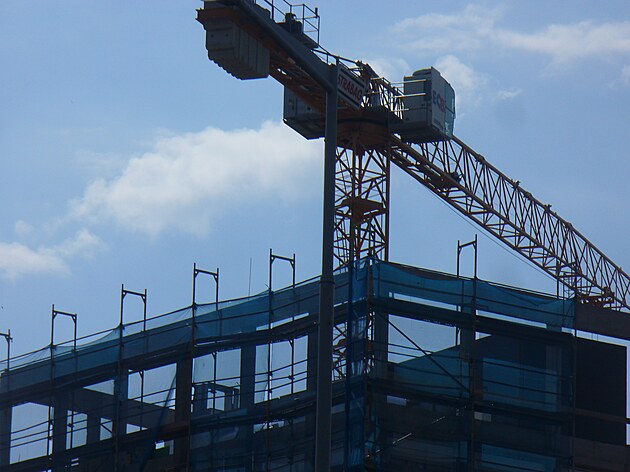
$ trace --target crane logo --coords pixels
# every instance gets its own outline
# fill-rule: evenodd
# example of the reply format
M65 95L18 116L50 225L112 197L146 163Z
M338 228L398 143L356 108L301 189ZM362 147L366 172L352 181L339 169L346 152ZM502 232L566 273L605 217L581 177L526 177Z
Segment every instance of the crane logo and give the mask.
M367 88L367 83L361 79L343 64L339 64L338 83L338 90L339 94L343 100L355 109L359 109Z
M444 98L439 93L434 90L433 89L432 96L432 101L433 105L438 107L440 111L445 112L446 108L446 102Z

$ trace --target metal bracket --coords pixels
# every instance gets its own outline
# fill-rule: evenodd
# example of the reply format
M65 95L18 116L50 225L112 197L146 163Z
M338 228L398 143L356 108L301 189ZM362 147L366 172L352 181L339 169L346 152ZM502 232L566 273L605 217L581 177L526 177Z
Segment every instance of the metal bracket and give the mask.
M478 254L478 236L476 233L474 240L466 243L461 243L458 239L457 256L457 270L456 274L458 279L460 276L460 256L463 249L467 247L472 246L474 250L474 278L477 278Z
M74 328L73 343L73 347L76 351L77 343L77 314L58 310L56 310L53 303L51 313L51 337L50 344L51 350L54 346L54 334L55 320L57 316L65 316L71 318L73 322ZM52 350L51 355L52 357Z
M219 293L219 270L218 266L215 272L214 272L197 268L196 262L193 266L193 273L192 296L192 303L194 307L196 304L196 279L199 274L209 275L214 278L215 284L215 303L218 309Z
M124 289L124 284L122 284L121 289L120 315L120 322L121 334L124 321L124 300L127 295L137 296L142 300L143 306L143 330L146 330L147 312L147 289L144 290L144 292L138 292Z
M286 261L291 265L292 273L292 286L294 289L296 282L296 257L294 252L293 257L289 257L278 255L273 253L272 249L270 247L269 256L269 282L268 287L271 294L272 290L272 275L273 263L277 260Z

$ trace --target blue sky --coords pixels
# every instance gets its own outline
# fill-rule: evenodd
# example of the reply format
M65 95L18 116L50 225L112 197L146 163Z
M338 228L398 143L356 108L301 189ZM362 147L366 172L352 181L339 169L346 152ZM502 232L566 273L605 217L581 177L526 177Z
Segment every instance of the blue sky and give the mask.
M268 248L280 254L297 254L298 280L318 274L320 261L322 142L308 142L281 124L282 88L272 80L238 82L206 59L203 28L194 19L200 0L67 1L59 2L3 0L0 9L0 331L13 330L15 353L30 351L49 342L50 305L79 314L79 335L117 325L120 283L133 290L148 289L149 315L190 304L192 262L210 270L220 266L222 298L247 295L252 260L251 292L266 289ZM455 134L569 221L623 268L630 266L627 244L630 204L628 139L630 118L630 4L626 1L581 1L475 2L408 1L386 2L348 0L313 3L322 15L321 42L330 51L366 61L394 82L416 69L435 65L455 88L457 99ZM454 272L457 239L468 240L480 232L480 277L551 292L556 285L473 227L413 181L394 170L392 185L391 260ZM141 316L140 305L131 303L126 308L129 320ZM59 342L71 336L65 319L58 325ZM280 267L273 280L289 282L289 271ZM199 288L210 297L211 285L204 281ZM471 259L464 261L464 272L471 273Z

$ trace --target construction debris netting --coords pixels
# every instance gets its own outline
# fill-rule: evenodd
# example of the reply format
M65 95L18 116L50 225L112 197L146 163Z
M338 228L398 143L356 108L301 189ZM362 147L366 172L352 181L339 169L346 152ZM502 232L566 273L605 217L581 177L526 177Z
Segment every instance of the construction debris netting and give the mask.
M312 279L291 287L246 298L193 306L120 327L77 346L57 345L0 364L0 470L49 470L71 466L81 470L165 470L171 467L187 467L191 470L244 471L272 470L311 471L314 460L316 362L319 279ZM367 259L336 273L333 387L333 465L340 470L390 470L393 464L403 468L426 464L426 470L458 470L473 460L480 470L551 470L567 458L562 446L552 447L550 440L565 425L557 415L572 401L570 341L562 331L573 327L573 301L471 279ZM493 438L490 426L499 424L514 431L533 431L531 452L517 452L508 438ZM522 339L524 331L542 335ZM550 332L559 339L544 341ZM483 409L473 406L483 400Z

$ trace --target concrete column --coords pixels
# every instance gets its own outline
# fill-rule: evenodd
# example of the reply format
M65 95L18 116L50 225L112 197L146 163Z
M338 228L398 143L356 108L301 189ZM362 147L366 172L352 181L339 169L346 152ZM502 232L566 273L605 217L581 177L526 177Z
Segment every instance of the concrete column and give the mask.
M177 363L176 376L175 421L190 421L192 402L192 372L193 363L192 359L188 358Z
M240 407L252 411L255 403L255 382L256 360L256 345L248 345L241 348L240 379ZM253 425L247 424L240 427L239 436L242 442L243 448L243 452L242 456L244 460L243 465L245 472L253 472Z
M176 378L175 418L175 422L185 424L189 431L190 426L192 402L192 388L193 362L192 358L187 358L177 363ZM174 440L174 452L175 464L181 466L181 470L187 470L190 445L189 437L187 435Z
M0 471L4 466L8 466L10 462L11 435L12 413L12 407L7 407L7 408L0 410Z
M67 394L64 392L56 392L53 402L53 417L52 440L53 466L53 471L62 470L66 465L65 461L58 456L66 452L67 446L68 414L68 407Z
M7 406L6 408L0 409L0 470L2 470L4 466L8 466L10 462L11 434L12 420L12 406ZM0 393L4 393L8 391L7 377L3 376L0 376Z
M115 448L115 453L113 457L115 471L121 471L125 462L124 454L122 454L120 446L121 440L126 434L127 405L128 395L128 382L129 378L127 369L125 369L114 379L114 417L112 425L112 433L114 438Z
M127 427L126 419L128 414L127 410L128 390L129 379L128 372L126 371L120 374L115 380L114 387L116 407L113 429L113 434L117 436L124 436L126 433L126 425Z

